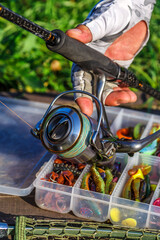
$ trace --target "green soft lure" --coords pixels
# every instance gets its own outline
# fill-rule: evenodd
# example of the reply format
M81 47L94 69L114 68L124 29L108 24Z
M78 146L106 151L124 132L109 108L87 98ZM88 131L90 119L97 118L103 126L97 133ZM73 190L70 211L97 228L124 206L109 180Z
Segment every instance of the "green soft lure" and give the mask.
M137 123L133 130L133 138L136 139L140 139L140 138L142 134L143 129L144 131L144 125L142 123L138 123L138 125Z
M104 195L105 191L105 184L100 174L96 168L96 166L94 165L92 166L90 171L94 182L96 185L96 192L103 193Z
M112 194L115 187L117 183L118 182L111 182L109 189L109 195L111 195Z
M126 183L123 189L122 193L122 197L128 199L132 200L131 199L131 186L133 179L134 181L133 177L130 177Z
M85 190L90 190L89 187L89 178L91 177L91 173L90 172L86 172L88 173L85 173L82 179L81 188Z
M148 176L147 174L145 177L146 187L146 197L145 195L146 198L150 195L151 191L151 187L149 174Z
M110 186L113 179L113 176L110 169L106 169L105 172L106 176L105 189L105 193L108 194L109 194Z
M134 195L134 200L138 202L140 202L140 198L139 191L140 191L141 179L139 178L135 179L134 179L132 183L132 188Z

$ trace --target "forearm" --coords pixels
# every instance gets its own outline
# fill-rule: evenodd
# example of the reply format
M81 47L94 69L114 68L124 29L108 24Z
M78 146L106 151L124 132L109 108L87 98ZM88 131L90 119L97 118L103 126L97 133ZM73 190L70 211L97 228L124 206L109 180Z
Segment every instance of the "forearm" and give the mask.
M92 41L95 41L100 39L106 36L114 35L118 33L123 31L128 24L131 18L131 13L130 6L126 3L131 1L128 1L130 0L126 1L122 1L118 2L118 1L115 3L113 2L109 4L108 1L103 1L95 6L94 10L89 14L87 18L82 24L86 25L90 30L92 34ZM121 3L124 2L123 4Z

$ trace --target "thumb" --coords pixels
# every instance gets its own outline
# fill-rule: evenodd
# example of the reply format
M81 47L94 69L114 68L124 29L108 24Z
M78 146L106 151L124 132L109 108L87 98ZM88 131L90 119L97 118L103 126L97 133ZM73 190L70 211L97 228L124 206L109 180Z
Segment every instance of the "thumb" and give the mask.
M70 37L80 41L80 42L87 43L91 42L92 40L92 35L90 30L89 29L89 28L84 25L79 25L77 28L68 30L67 29L66 34Z

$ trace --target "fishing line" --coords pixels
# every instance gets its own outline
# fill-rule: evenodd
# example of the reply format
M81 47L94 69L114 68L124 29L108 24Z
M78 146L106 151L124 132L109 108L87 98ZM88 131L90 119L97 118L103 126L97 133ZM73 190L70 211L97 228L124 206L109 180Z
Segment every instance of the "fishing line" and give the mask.
M0 103L4 106L15 115L22 121L26 124L31 128L33 129L33 127L27 122L22 118L14 111L10 108L4 103L0 100Z

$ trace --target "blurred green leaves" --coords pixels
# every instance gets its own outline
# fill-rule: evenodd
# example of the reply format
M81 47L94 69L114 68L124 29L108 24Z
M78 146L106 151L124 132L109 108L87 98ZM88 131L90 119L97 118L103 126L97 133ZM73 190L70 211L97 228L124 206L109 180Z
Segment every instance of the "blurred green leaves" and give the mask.
M1 55L0 62L0 91L4 90L8 91L15 88L17 91L42 92L53 90L61 92L72 88L70 77L70 72L72 63L63 57L48 50L45 45L45 42L30 33L7 21L1 18L0 19L0 51ZM74 27L83 21L86 17L91 9L97 2L96 0L89 0L85 1L81 0L33 0L10 0L6 1L0 1L2 5L3 5L34 22L49 30L52 30L58 28L65 32L66 30ZM151 86L160 90L160 70L159 66L160 56L160 33L159 29L160 21L160 4L157 0L157 4L154 10L150 26L151 35L149 43L147 45L139 55L135 58L134 63L130 66L139 79L149 83ZM60 69L55 70L52 66L54 60L58 61L60 65Z
M158 0L154 9L151 20L150 25L150 38L148 43L145 47L138 55L135 59L131 66L131 68L137 76L138 78L139 79L147 83L154 88L155 88L160 91L160 33L159 29L160 23L160 1Z

